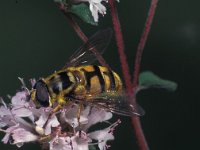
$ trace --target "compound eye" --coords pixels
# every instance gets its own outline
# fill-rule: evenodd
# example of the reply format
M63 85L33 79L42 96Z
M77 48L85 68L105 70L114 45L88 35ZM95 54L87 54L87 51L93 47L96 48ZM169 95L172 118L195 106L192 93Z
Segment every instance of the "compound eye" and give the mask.
M48 107L49 105L49 94L46 84L41 80L37 81L37 82L34 87L36 90L36 99L42 107Z

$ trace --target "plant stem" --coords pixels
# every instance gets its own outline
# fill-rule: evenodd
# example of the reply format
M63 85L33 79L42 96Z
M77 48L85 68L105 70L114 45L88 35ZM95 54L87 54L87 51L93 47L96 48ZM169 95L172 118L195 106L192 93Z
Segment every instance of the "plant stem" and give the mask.
M133 87L134 89L137 88L138 84L139 75L141 63L141 60L145 44L151 27L154 15L155 15L156 5L157 7L158 0L151 0L151 2L148 14L146 21L145 26L143 30L142 37L141 35L140 41L137 48L135 62L134 68L133 81Z
M68 14L66 15L69 21L69 22L79 37L85 42L89 41L88 40L87 36L85 35L77 23L71 16L72 15ZM97 58L101 65L106 67L109 68L110 68L108 64L107 64L105 60L99 52L98 49L94 49L92 50L94 54Z
M143 132L141 125L140 120L138 116L133 117L131 118L132 122L132 124L134 128L135 135L138 143L137 142L139 149L140 150L149 150L149 148Z
M156 5L157 7L158 0L152 0L150 6L150 7L146 21L142 36L141 37L137 50L136 55L135 63L134 67L133 84L133 92L135 93L138 86L139 75L141 63L141 60L145 44L151 27L154 15L155 15ZM142 150L148 150L149 148L142 130L141 124L139 118L139 117L135 116L137 117L132 117L132 124L134 127L135 134L138 142L139 149Z
M125 83L127 90L127 94L133 97L134 102L136 100L135 95L135 89L136 89L138 85L139 71L140 71L141 59L143 51L150 29L155 12L158 0L152 0L147 19L145 25L144 30L137 49L136 56L134 71L133 82L133 89L132 89L130 73L129 72L128 64L126 58L126 56L124 50L124 46L123 39L121 31L120 23L117 14L117 10L114 2L112 1L114 0L109 0L109 2L111 9L111 14L114 28L115 32L116 39L122 67L123 74L125 79ZM133 117L132 118L132 123L135 133L136 138L138 142L138 146L140 150L147 150L149 149L140 123L139 117L135 116Z
M65 8L61 5L59 8L60 8L60 9L64 14L68 20L68 21L74 30L84 43L88 41L88 38L87 37L83 32L78 24L71 15L70 13L66 12ZM97 58L101 65L106 67L109 68L110 68L109 66L104 59L97 49L94 49L92 50L94 54Z
M87 36L85 35L77 23L69 13L65 13L66 18L67 16L68 21L74 30L81 39L83 42L87 42L88 40Z
M132 92L132 87L131 78L129 70L129 68L126 57L124 48L125 50L123 39L123 35L122 35L120 22L119 20L117 11L115 2L114 1L116 0L109 0L109 3L111 11L112 20L115 33L115 36L118 49L119 56L123 74L125 82L126 90L128 91L126 91L129 96Z

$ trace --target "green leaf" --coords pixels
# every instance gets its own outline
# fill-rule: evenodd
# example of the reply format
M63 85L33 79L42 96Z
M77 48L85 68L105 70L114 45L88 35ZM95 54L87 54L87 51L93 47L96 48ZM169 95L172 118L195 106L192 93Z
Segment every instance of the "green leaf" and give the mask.
M89 150L96 150L96 147L93 145L89 145Z
M69 7L69 12L73 13L74 14L84 21L84 22L88 23L92 25L98 25L98 23L94 21L94 19L89 8L86 4L82 3L81 4L75 5L71 5L70 9Z
M70 1L68 0L54 0L54 2L59 3L65 5L71 4L70 3Z
M154 72L149 71L145 71L147 72L142 72L139 77L139 86L143 88L152 88L150 87L162 88L166 89L170 91L175 91L177 88L177 84L175 82L163 79L153 73Z

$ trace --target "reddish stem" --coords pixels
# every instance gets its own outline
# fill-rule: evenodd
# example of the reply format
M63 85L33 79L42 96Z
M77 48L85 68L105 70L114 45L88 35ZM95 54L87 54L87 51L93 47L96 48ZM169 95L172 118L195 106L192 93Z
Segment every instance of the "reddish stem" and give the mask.
M141 125L139 117L136 116L131 118L132 122L132 124L134 128L135 135L138 143L139 150L149 150L148 144L145 138Z
M83 42L87 42L88 40L87 36L85 35L77 23L71 16L70 14L66 13L65 14L66 18L67 16L68 21L77 34L81 39Z
M87 36L85 35L77 23L71 16L70 14L66 14L67 18L68 18L69 22L75 31L81 39L85 42L89 41L88 40ZM101 65L106 67L109 68L110 68L108 64L107 64L105 60L102 56L97 49L94 49L92 50L93 52L96 56Z
M109 2L111 9L111 14L114 28L115 32L116 39L122 67L123 74L125 79L125 84L127 89L127 93L134 97L135 90L138 84L139 72L140 71L141 59L145 43L146 43L147 37L151 26L158 0L152 0L147 19L145 25L143 33L137 49L135 64L134 73L133 89L132 89L130 73L129 72L128 64L126 58L126 56L124 50L123 38L122 36L120 24L117 14L117 10L114 2L112 1L114 0L109 0ZM140 122L139 117L135 116L136 117L132 117L132 123L135 133L136 138L138 142L139 149L142 150L147 150L149 149L143 132L141 126ZM135 97L134 100L135 102Z
M141 63L141 60L145 44L151 27L154 15L155 15L156 5L157 7L158 0L152 0L151 3L150 7L146 21L142 36L141 37L137 50L136 55L134 70L133 81L133 91L135 94L135 91L138 85L139 75ZM138 117L132 117L132 124L134 127L135 134L138 142L138 147L139 145L140 150L149 150L148 145L145 139L145 137L143 133L140 121Z
M145 44L151 27L154 15L155 15L156 5L157 7L158 0L152 0L150 6L148 14L146 21L145 26L143 30L143 34L142 35L139 43L138 46L136 53L135 63L134 67L133 82L133 87L134 89L137 88L139 76L140 68L141 64L141 60Z
M87 42L88 40L87 36L84 34L80 27L77 23L73 18L70 13L66 12L66 11L63 5L60 5L59 7L62 12L64 13L68 20L68 21L73 28L77 34L82 40L83 42ZM102 56L98 51L99 50L94 49L92 50L94 54L97 58L101 65L106 67L109 68L110 68L108 64L106 62Z
M123 35L122 35L120 22L118 18L118 15L115 2L114 1L116 0L109 0L109 3L111 11L112 20L115 33L115 36L117 44L119 56L123 74L125 82L126 90L128 91L126 91L129 96L132 92L132 87L131 78L129 70L129 68L126 57L124 48Z

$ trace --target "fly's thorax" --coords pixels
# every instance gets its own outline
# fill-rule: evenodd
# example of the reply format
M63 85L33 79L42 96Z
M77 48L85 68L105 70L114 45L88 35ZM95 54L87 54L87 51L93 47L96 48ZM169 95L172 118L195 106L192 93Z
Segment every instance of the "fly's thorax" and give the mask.
M62 70L57 72L56 72L53 74L46 78L45 77L45 82L46 82L52 98L53 101L53 98L56 102L57 97L59 97L63 96L63 98L65 94L70 93L73 89L76 83L75 77L74 76L72 72L67 70Z

